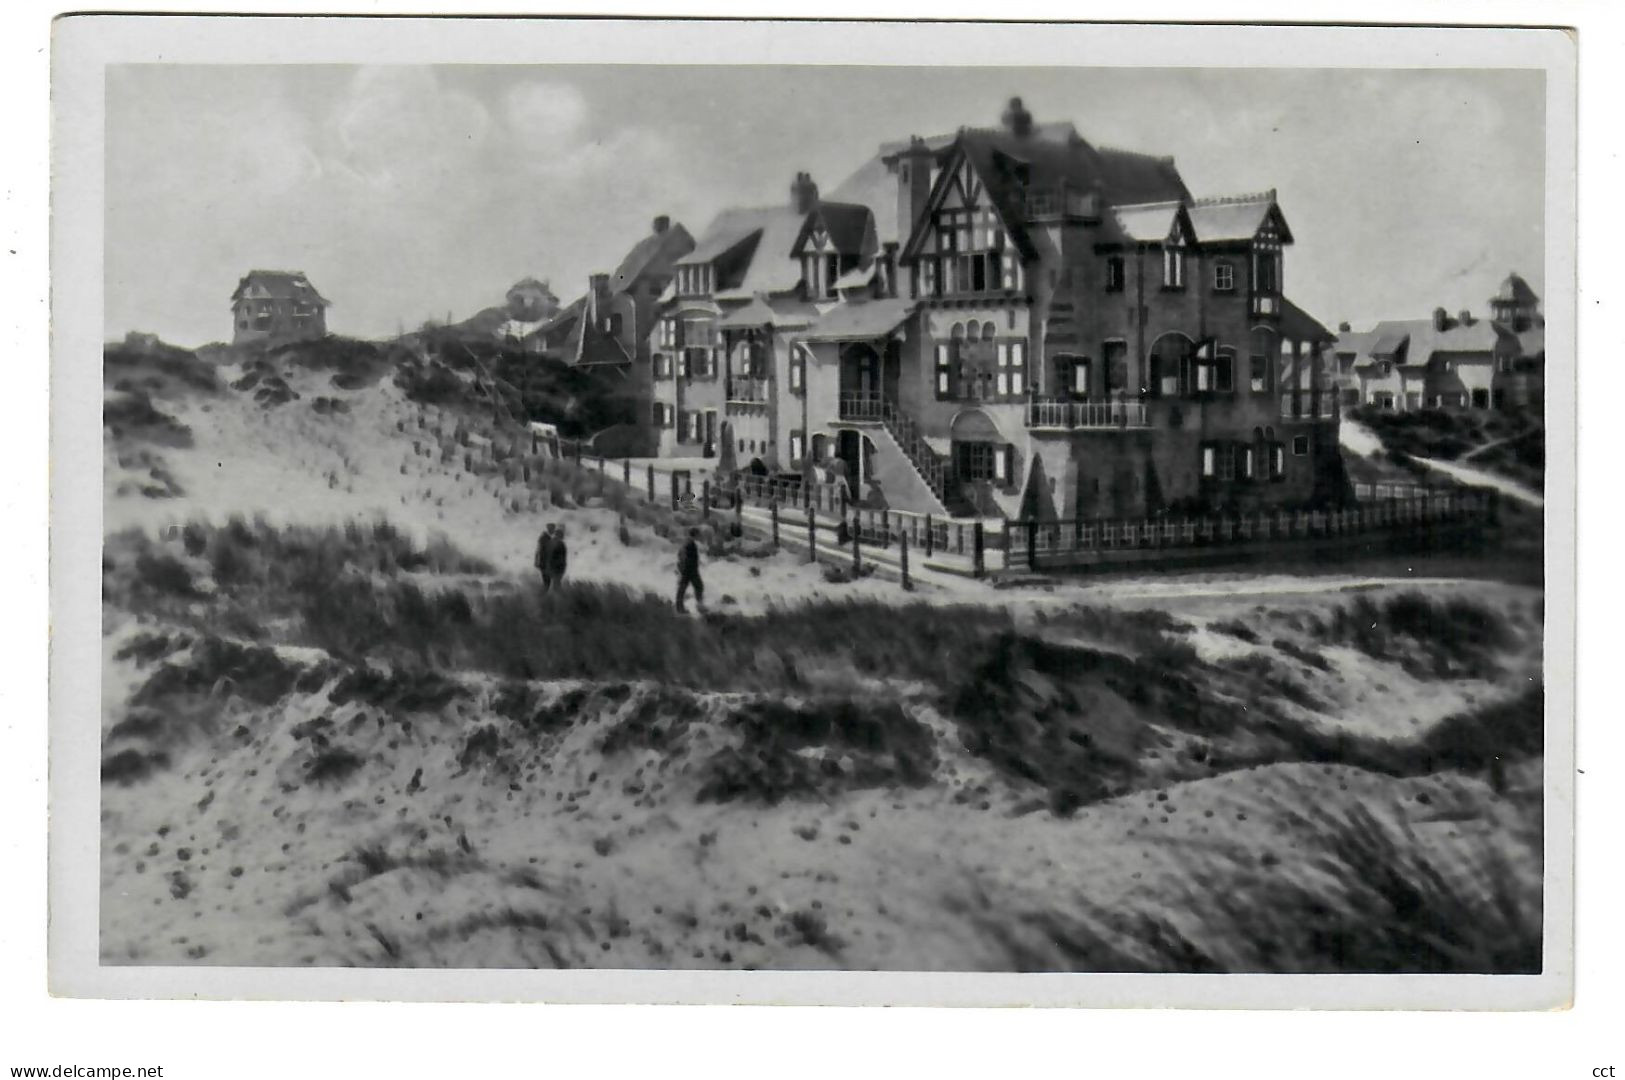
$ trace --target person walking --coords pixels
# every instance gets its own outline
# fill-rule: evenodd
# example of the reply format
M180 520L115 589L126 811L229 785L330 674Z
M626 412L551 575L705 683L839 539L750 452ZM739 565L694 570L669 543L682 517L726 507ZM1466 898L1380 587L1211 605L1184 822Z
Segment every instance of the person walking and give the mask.
M553 583L552 562L552 550L554 539L554 523L548 523L539 536L534 559L534 565L541 574L544 592L549 591Z
M568 555L564 526L560 523L554 532L550 550L549 566L551 573L551 584L556 587L562 586L566 575Z
M689 528L687 539L680 551L678 562L678 581L675 607L678 612L686 612L684 601L687 591L692 587L697 607L704 612L703 594L704 590L699 571L699 546L697 540L699 533L698 528Z

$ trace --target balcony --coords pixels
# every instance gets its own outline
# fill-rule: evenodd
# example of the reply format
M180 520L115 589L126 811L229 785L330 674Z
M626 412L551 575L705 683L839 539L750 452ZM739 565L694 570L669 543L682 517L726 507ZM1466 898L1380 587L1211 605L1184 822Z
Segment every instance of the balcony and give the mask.
M839 419L849 421L881 423L886 417L886 401L880 393L844 392L839 395L838 405Z
M765 404L768 400L768 384L766 379L749 377L731 377L727 380L726 399L731 404Z
M1280 403L1280 416L1285 419L1330 420L1338 417L1338 391L1334 388L1316 390L1288 390L1282 393Z
M1278 296L1265 294L1254 294L1250 301L1250 311L1253 316L1267 318L1278 318L1281 312L1281 301Z
M1138 401L1048 401L1034 399L1027 404L1026 425L1029 429L1056 430L1094 429L1098 430L1127 429L1143 429L1150 426L1146 403Z

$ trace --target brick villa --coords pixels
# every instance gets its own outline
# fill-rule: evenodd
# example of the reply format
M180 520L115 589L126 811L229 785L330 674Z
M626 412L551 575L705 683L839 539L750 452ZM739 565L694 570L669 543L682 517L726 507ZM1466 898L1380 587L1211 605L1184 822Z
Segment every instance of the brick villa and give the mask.
M889 143L825 198L810 175L797 174L783 205L723 210L681 258L659 303L650 352L653 421L663 457L720 457L726 439L739 466L767 475L844 474L858 496L877 488L891 507L935 513L1040 517L1141 516L1165 508L1248 508L1338 501L1344 493L1334 387L1323 383L1322 351L1334 337L1283 295L1283 251L1294 239L1273 192L1195 200L1170 158L1094 147L1068 123L1036 124L1019 99L1011 101L1000 127Z

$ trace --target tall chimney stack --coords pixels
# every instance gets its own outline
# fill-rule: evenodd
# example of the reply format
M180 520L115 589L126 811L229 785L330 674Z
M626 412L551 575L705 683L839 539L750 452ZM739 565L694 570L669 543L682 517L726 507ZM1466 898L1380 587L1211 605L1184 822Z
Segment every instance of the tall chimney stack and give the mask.
M805 214L810 212L818 203L819 199L817 186L807 172L798 172L791 186L791 198L792 206L797 213Z
M898 153L891 164L897 176L897 223L900 241L906 242L924 209L932 187L932 164L935 155L921 137L911 136L907 147Z

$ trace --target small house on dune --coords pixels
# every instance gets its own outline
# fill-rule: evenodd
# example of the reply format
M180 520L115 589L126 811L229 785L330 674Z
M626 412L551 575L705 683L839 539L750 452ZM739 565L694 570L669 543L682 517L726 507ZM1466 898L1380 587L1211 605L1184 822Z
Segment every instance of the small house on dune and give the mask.
M326 336L325 311L330 302L320 295L302 271L251 270L239 283L231 298L234 324L233 345L263 342L277 343L316 340Z

